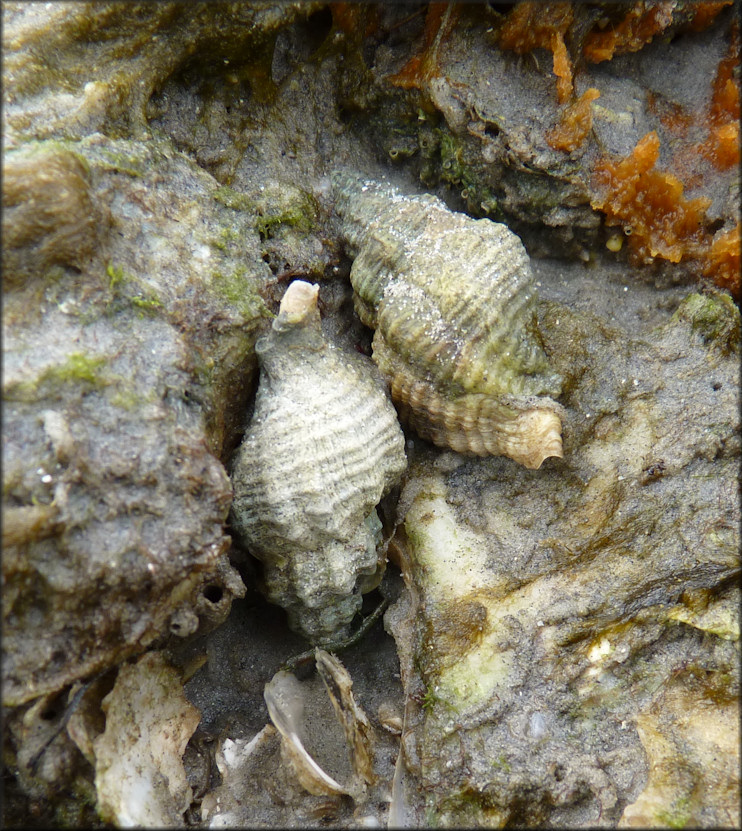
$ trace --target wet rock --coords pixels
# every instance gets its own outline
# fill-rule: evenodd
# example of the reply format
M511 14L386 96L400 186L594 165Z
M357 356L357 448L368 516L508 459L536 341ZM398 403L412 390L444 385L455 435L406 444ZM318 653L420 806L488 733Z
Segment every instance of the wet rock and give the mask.
M357 95L346 103L351 122L370 121L378 138L378 152L447 198L452 207L464 206L469 213L507 222L534 254L586 259L610 241L607 249L670 279L697 279L697 272L739 296L739 134L739 83L731 69L739 60L739 37L732 9L719 6L697 14L683 4L600 6L560 3L544 5L524 2L504 14L486 9L429 7L425 15L387 23L392 30L402 26L410 45L405 54L378 32L379 45L371 61L375 107L367 115ZM656 154L647 155L639 186L626 168L647 143L656 142ZM601 170L622 165L621 172L606 182ZM616 34L612 49L600 50L597 43ZM613 18L626 15L624 30ZM683 264L670 271L667 262ZM672 40L657 34L672 31ZM736 264L727 263L727 250Z
M626 807L617 826L621 828L684 825L699 827L727 827L740 824L739 795L739 724L735 690L729 688L724 672L695 663L678 669L674 677L668 679L646 710L636 716L636 726L649 762L649 773L646 786L636 801ZM739 597L736 591L729 599L738 603Z
M239 7L226 3L173 3L128 5L115 3L53 3L43 7L11 2L4 11L3 43L6 92L5 124L11 139L60 137L79 138L97 131L116 136L147 137L146 103L170 76L184 69L195 54L199 64L212 62L222 64L236 58L239 78L227 82L234 88L244 84L248 94L264 96L263 85L271 83L265 68L270 66L272 44L278 31L289 22L311 13L314 5L297 3L278 5L262 1ZM246 44L250 43L251 60L240 59ZM42 48L46 59L40 62L35 55Z
M646 781L637 729L688 663L700 662L730 694L737 683L729 628L693 623L687 606L700 591L711 605L726 604L739 566L739 498L734 484L739 456L737 358L725 357L730 331L737 333L738 312L724 295L689 296L663 326L633 335L552 302L541 307L547 350L565 379L565 460L547 462L542 476L518 471L508 462L476 462L453 456L433 459L426 449L414 462L400 503L404 524L403 570L412 594L406 613L388 619L407 657L405 688L423 702L415 732L427 807L446 824L514 823L615 824ZM695 332L696 308L701 318L718 315L729 323L706 341ZM721 711L709 702L709 719L725 719L726 698ZM729 801L724 795L710 810L724 812Z
M71 248L66 237L59 245L57 223L19 248L44 278L15 286L4 303L4 507L7 555L4 559L4 701L16 704L56 689L119 661L170 631L184 636L197 627L199 616L212 624L227 614L232 596L242 594L242 583L224 556L229 544L222 527L231 501L231 488L218 458L242 415L230 417L225 399L240 407L231 390L236 377L246 378L242 401L249 392L253 345L265 306L257 291L270 273L257 254L258 238L247 215L225 207L213 198L217 183L166 144L137 145L96 136L73 144L62 158L82 158L89 169L90 192L111 218L111 232L98 240L94 258L77 268L31 255L41 245L65 255ZM37 154L42 179L45 159L55 162L63 151Z

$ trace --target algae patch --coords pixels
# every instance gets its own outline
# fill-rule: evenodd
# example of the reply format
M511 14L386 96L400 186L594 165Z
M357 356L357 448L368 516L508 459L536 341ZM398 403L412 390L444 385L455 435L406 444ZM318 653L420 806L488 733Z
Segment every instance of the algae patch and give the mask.
M227 186L218 187L211 196L214 200L228 208L252 214L254 218L254 227L262 240L272 238L283 225L303 233L308 233L316 224L318 213L318 206L313 196L307 192L288 183L269 182L261 187L260 191L254 195L239 192Z
M81 394L104 387L115 381L116 377L103 370L109 360L105 357L85 355L82 351L69 354L64 362L48 366L34 379L12 381L4 387L3 396L5 400L29 403L46 399L61 398L65 388L79 386Z
M241 264L228 271L214 270L211 275L210 287L214 292L224 299L247 321L253 321L259 318L268 318L272 316L263 299L254 289L254 282L250 278L247 268Z
M730 355L739 347L741 330L739 312L733 300L728 294L713 290L705 294L694 293L688 296L674 313L673 322L682 321L688 322L695 333L708 345L720 351L722 355Z
M115 315L128 307L133 307L139 317L146 315L152 316L160 313L163 309L163 304L157 295L150 289L146 289L136 277L124 271L122 267L109 263L106 269L106 273L109 279L109 287L111 295L105 306L105 314L109 316Z

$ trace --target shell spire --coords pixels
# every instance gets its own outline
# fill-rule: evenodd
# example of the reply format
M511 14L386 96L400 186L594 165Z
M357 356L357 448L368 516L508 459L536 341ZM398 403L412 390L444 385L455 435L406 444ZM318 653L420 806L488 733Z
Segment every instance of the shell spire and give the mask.
M375 587L383 574L385 556L376 504L397 482L406 467L403 436L392 405L372 364L360 355L346 355L323 338L317 306L318 286L295 280L287 290L271 330L255 344L261 371L254 414L235 460L232 479L234 491L232 523L251 553L263 562L264 590L269 600L286 608L290 626L316 644L346 636L355 613L360 610L362 593Z
M388 184L366 181L340 171L333 176L337 208L348 250L354 259L350 275L357 314L366 325L374 328L373 359L388 382L402 420L424 438L440 446L481 455L505 455L530 468L538 468L546 457L562 457L562 408L550 397L560 394L560 378L550 370L537 331L534 287L529 258L519 238L501 224L452 212L435 196L405 196Z

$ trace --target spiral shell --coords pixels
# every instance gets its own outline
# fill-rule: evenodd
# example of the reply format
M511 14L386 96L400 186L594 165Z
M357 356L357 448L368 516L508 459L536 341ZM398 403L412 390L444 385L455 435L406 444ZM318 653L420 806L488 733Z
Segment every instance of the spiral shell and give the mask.
M347 635L350 623L361 605L361 594L375 586L383 571L384 557L379 551L381 524L375 509L382 496L398 481L406 466L403 436L392 405L373 365L360 355L345 354L323 339L317 305L318 286L295 280L287 290L270 333L255 344L262 371L253 418L237 454L233 474L233 524L252 554L263 562L265 589L269 600L286 608L290 626L317 644Z
M528 256L519 238L501 224L452 212L433 195L405 196L389 185L359 179L340 171L333 176L336 210L342 221L342 235L354 260L351 271L356 310L363 322L374 329L373 358L389 384L401 418L422 437L455 450L483 455L505 455L530 468L538 468L547 456L562 457L561 407L548 396L560 393L560 379L550 371L535 328L533 279Z

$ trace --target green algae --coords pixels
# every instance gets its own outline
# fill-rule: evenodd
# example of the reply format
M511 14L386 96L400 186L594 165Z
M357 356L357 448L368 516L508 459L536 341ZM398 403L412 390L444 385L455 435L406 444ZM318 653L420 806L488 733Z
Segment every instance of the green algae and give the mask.
M104 314L109 317L119 313L127 308L133 308L136 312L138 317L153 316L163 311L163 303L152 289L145 288L137 277L125 271L122 267L109 263L106 268L106 273L109 279L110 296L106 304Z
M211 273L210 288L217 294L224 299L247 321L253 321L258 319L269 318L273 316L267 307L264 300L254 289L254 283L251 279L247 267L243 265L237 265L234 269L227 271L216 270Z
M312 195L295 186L285 183L273 183L266 186L256 198L237 191L227 186L221 186L212 193L212 198L220 204L233 210L249 213L253 216L253 226L263 240L272 238L282 226L307 234L316 224L318 213L318 205Z
M740 346L740 313L731 296L723 292L711 290L704 294L693 293L684 300L673 315L672 321L677 323L683 321L689 323L693 331L709 346L717 350L724 356L730 355Z
M497 221L502 221L503 215L496 195L482 180L476 169L465 157L465 146L463 141L447 131L436 129L439 138L440 158L440 176L442 180L457 187L460 191L462 198L466 200L468 209L475 215L485 215Z
M65 389L77 386L82 394L95 389L100 389L115 381L115 376L105 372L104 368L109 361L106 357L86 355L82 352L75 352L68 355L64 362L49 366L34 379L10 382L4 389L3 396L5 400L29 403L46 399L61 398Z

